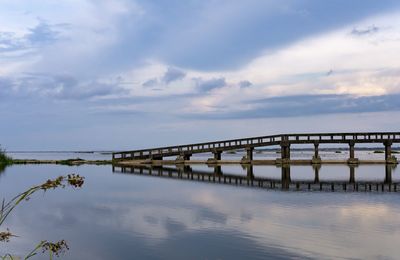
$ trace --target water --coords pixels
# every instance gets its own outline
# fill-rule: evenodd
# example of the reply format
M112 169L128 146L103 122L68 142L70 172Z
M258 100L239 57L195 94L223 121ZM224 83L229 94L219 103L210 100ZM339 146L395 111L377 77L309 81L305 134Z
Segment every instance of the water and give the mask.
M67 240L71 249L65 254L64 259L248 259L398 259L400 248L397 244L400 238L400 204L399 193L389 192L296 191L292 189L284 190L204 182L195 180L184 180L165 177L113 172L111 166L98 166L86 165L75 167L56 165L16 165L8 168L0 174L0 197L8 198L29 187L60 175L77 173L86 177L84 188L76 190L69 188L39 193L16 209L2 228L8 227L19 236L7 244L0 244L0 253L11 252L24 256L39 240ZM386 170L384 165L361 165L355 168L354 183L370 182L385 183ZM350 171L347 165L323 165L319 171L319 181L349 182ZM312 166L292 166L290 170L290 180L311 182L316 178ZM283 170L274 166L254 166L254 177L281 180ZM246 176L247 170L235 165L226 165L221 170L224 175ZM212 174L214 169L203 165L192 166L191 172L201 171ZM400 180L398 167L391 170L392 183ZM60 160L71 156L58 154ZM42 254L35 259L44 259Z
M79 158L87 160L108 160L112 158L110 152L99 152L93 151L95 152L9 152L7 153L15 159L35 159L44 160L49 159L54 160L58 160ZM349 158L349 154L347 150L340 151L340 153L333 151L325 151L321 150L319 154L322 160L345 160ZM361 150L356 152L356 157L362 160L370 159L371 160L384 160L384 153L375 153L371 150ZM257 160L262 159L275 159L281 156L275 151L256 151L253 158ZM315 153L309 149L305 151L291 151L291 159L311 159ZM238 151L233 154L225 153L221 154L223 159L232 160L240 160L245 155L244 151ZM191 158L195 160L198 159L202 160L213 157L212 153L204 153L200 154L194 154ZM396 157L400 160L400 153L392 153ZM167 157L163 159L175 160L177 157Z
M57 160L74 159L78 158L86 160L110 160L111 158L111 152L7 152L8 155L15 159L26 159L49 160Z

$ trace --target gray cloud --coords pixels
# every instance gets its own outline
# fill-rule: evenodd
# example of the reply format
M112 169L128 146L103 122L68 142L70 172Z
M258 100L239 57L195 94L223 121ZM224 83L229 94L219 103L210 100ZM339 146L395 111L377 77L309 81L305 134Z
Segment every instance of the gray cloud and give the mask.
M169 67L162 79L162 81L168 84L174 81L182 79L186 76L186 73L178 69L171 67Z
M196 78L194 79L196 83L198 90L202 92L208 92L214 89L221 88L227 85L224 77L220 77L222 78L216 78L208 80L204 80L200 78Z
M152 78L148 80L142 84L142 86L147 87L153 87L157 85L158 83L158 79L156 78Z
M58 39L59 33L55 28L57 26L52 26L43 20L39 20L39 24L32 28L29 28L29 33L24 37L33 45L35 45L46 44L54 42Z
M297 116L321 114L338 113L373 112L392 110L390 111L400 110L400 103L397 101L400 95L390 95L366 97L355 97L348 95L302 95L300 96L292 96L272 98L255 101L253 103L258 103L261 107L258 112L254 111L259 117L265 115L270 117L279 116Z
M252 86L252 83L250 81L246 80L239 82L239 86L242 88L246 88Z
M142 82L142 86L146 87L151 88L154 90L162 90L161 88L152 88L161 85L160 84L160 83L164 83L168 85L169 83L182 79L186 76L186 73L178 69L171 67L169 67L163 76L159 78L154 77L149 79L143 83Z
M66 99L76 99L74 100L83 99L88 99L90 98L106 96L114 94L122 94L127 92L123 89L114 85L101 83L94 81L89 83L83 84L75 84L73 85L69 84L69 79L64 83L67 83L63 87L61 91L55 95L57 98ZM59 81L60 84L63 81Z
M10 52L27 48L25 41L23 38L18 38L14 33L6 32L0 32L0 53Z
M50 97L60 99L72 99L79 100L116 94L122 94L126 93L126 90L117 85L101 83L97 81L81 82L77 79L69 75L55 75L49 76L47 75L30 73L18 78L0 78L0 85L2 88L0 92L0 96L5 95L17 97L29 97L35 94L35 96Z
M103 49L95 58L96 71L103 70L123 70L139 64L150 57L163 63L182 68L188 68L207 71L233 69L239 68L261 54L267 49L271 51L282 48L301 39L342 27L380 12L400 6L397 0L377 1L370 0L351 2L343 0L332 0L328 9L323 1L291 0L271 1L254 0L245 2L237 1L222 1L218 6L212 1L188 1L184 3L180 1L141 1L137 1L145 15L140 15L134 9L116 17L112 22L114 28L118 28L115 33L118 40L113 45Z
M373 34L379 31L380 30L377 26L373 25L366 28L362 29L360 29L354 28L351 32L352 35L361 36Z
M212 119L236 119L288 117L305 116L309 116L322 114L345 113L382 112L380 111L400 111L400 104L398 101L400 98L400 93L393 95L389 95L366 97L355 97L348 95L305 95L278 97L263 99L248 101L246 104L256 105L256 108L244 111L228 112L218 112L198 114L189 114L182 116L189 118Z
M159 9L166 12L160 15L160 19L165 19L170 15L179 16L174 20L178 24L169 28L170 24L166 21L166 26L159 28L168 30L161 35L172 35L173 37L162 38L165 47L157 53L168 63L183 67L205 70L214 70L235 69L239 68L262 53L267 49L271 51L278 49L304 38L342 27L364 18L399 6L398 2L392 0L383 2L370 0L351 2L343 0L335 0L331 1L328 9L324 1L258 1L236 2L226 5L207 4L207 0L202 6L195 0L197 12L193 12L191 4L181 5L181 13L190 15L182 16L178 10L166 7L167 3L162 3ZM218 22L212 22L214 17L218 17ZM175 37L178 31L180 37Z
M11 32L0 32L0 53L4 53L8 52L26 50L36 47L39 47L48 44L50 44L58 40L60 35L60 30L67 28L69 26L66 24L60 24L52 25L43 20L39 20L39 22L35 27L29 28L29 32L21 37L16 36L16 34Z

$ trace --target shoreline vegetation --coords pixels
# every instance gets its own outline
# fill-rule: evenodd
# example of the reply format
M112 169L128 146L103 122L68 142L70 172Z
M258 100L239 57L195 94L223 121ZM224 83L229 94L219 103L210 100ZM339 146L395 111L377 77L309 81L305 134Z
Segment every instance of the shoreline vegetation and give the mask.
M5 169L8 166L19 164L54 164L72 166L77 166L85 164L96 165L105 165L112 164L112 160L86 160L79 158L70 159L50 160L27 159L13 159L11 156L7 155L6 151L0 148L0 171Z
M13 161L13 159L9 156L6 154L5 150L2 149L0 145L0 164L2 164L7 165L12 163Z
M0 146L0 172L2 171L8 166L12 164L13 164L13 159L9 156L6 154L5 150L3 150Z
M112 164L112 160L86 160L79 158L75 158L75 159L55 160L48 160L28 159L16 159L12 160L12 164L54 164L72 166L77 166L85 164L96 165L105 165Z

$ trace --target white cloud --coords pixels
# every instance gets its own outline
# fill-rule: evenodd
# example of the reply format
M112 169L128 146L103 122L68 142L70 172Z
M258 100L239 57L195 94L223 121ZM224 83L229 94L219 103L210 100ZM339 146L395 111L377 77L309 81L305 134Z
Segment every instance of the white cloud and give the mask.
M212 111L212 107L217 108L219 104L234 105L238 110L242 109L240 101L277 96L313 94L349 94L355 96L367 96L391 94L400 92L400 59L396 58L400 52L400 15L396 13L389 15L370 18L357 24L353 24L332 32L305 39L271 53L267 51L261 56L255 59L241 69L234 71L217 73L232 83L248 80L254 84L250 88L242 89L235 87L221 88L218 93L200 97L191 101L198 111ZM379 29L373 33L356 36L351 33L354 28L362 28L367 27L374 23ZM202 77L212 77L215 73L202 73Z
M113 68L114 61L110 60L108 51L118 45L124 36L123 22L134 23L129 29L135 29L135 21L139 24L146 14L146 10L133 1L113 1L60 1L56 3L47 0L44 10L39 8L34 2L22 8L22 1L5 1L8 7L5 17L16 15L11 21L5 21L0 29L4 31L11 31L22 36L27 34L33 23L37 23L37 16L53 24L64 23L68 24L68 29L63 31L62 40L38 48L35 53L24 60L10 59L1 62L0 72L2 76L27 72L53 73L51 72L71 74L83 80L103 79L121 77L125 87L132 90L132 95L152 96L187 93L196 93L196 84L192 79L199 78L205 81L217 78L225 78L228 87L223 87L210 93L208 102L202 94L199 102L195 98L192 103L206 104L212 106L222 102L226 105L234 105L239 108L238 101L256 98L309 93L314 94L349 94L357 96L378 95L399 92L397 75L388 76L386 71L400 69L400 59L393 58L400 52L400 17L398 13L369 18L358 23L351 24L335 31L312 36L276 50L265 50L264 54L252 60L240 69L208 72L179 68L187 76L169 84L166 88L162 81L154 88L143 88L142 84L152 78L161 79L171 65L149 56L124 69ZM242 81L250 81L253 85L248 88L235 88ZM215 12L210 12L211 17L224 24L228 22L217 17ZM374 33L354 34L354 31L363 32L372 28ZM203 12L210 9L205 4ZM215 98L215 91L222 97ZM70 15L66 15L66 11L73 11ZM333 75L327 76L328 71Z

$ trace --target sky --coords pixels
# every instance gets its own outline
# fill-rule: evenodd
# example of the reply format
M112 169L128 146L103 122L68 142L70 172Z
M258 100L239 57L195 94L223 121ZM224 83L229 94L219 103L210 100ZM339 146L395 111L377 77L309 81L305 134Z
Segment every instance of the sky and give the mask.
M0 0L0 145L8 150L122 150L273 134L315 132L400 131L400 0L333 0L329 1L307 0L167 0Z

